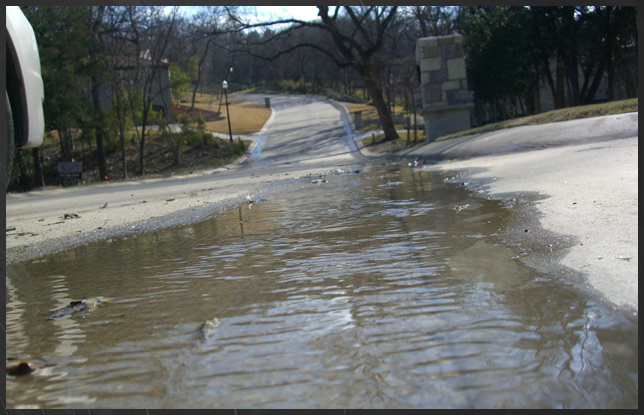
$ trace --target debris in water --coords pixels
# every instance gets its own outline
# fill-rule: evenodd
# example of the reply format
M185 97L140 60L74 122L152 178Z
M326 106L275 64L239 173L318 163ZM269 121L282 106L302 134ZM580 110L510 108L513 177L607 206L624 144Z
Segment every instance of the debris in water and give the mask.
M75 300L71 301L68 305L58 310L48 317L48 319L56 319L75 312L87 310L95 307L99 304L105 302L110 302L109 300L103 297L94 298L83 300Z
M470 207L470 204L466 204L458 206L457 206L452 209L455 210L457 214L458 213Z
M53 364L41 358L29 360L25 360L14 358L7 358L6 367L6 374L13 376L19 376L29 374L42 367L53 366Z
M220 324L219 319L215 318L211 320L208 320L200 326L199 333L199 340L204 341L209 337L211 337L216 332L217 326L218 328Z
M251 195L247 195L246 197L249 204L250 205L255 204L262 203L267 201L267 199L253 199L253 196Z

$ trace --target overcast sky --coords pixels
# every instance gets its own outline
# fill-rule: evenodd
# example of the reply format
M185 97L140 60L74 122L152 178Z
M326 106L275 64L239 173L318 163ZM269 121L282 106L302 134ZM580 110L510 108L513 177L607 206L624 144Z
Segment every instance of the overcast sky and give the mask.
M267 21L273 17L273 16L277 18L294 18L300 20L308 21L317 19L318 8L314 6L256 6L258 13L258 17L262 20L265 16Z
M257 11L257 15L258 21L264 21L293 18L306 21L314 20L318 18L317 14L318 12L317 7L313 6L254 6ZM190 14L196 10L198 10L198 6L182 6L185 13ZM168 11L172 8L168 5L167 9Z

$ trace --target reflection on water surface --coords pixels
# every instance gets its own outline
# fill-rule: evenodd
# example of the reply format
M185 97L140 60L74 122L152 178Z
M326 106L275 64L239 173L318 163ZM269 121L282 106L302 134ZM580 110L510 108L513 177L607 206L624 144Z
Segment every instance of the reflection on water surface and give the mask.
M286 192L273 194L267 202L233 207L220 216L190 226L91 245L24 264L7 267L7 356L43 357L56 364L26 376L6 379L8 407L97 407L198 408L225 407L637 407L637 321L604 306L564 282L525 267L516 258L522 254L500 243L497 233L507 221L509 212L500 203L473 196L466 189L443 183L443 175L396 166L373 166L358 174L329 175L326 183L296 180ZM113 302L54 321L45 318L74 299L109 297ZM221 324L203 336L199 327L216 317Z

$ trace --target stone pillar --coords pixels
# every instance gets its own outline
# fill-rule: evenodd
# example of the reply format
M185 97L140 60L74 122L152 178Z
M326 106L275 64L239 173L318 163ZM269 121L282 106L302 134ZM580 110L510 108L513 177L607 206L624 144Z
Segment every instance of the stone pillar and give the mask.
M428 144L439 137L471 128L470 117L470 112L473 107L471 92L467 89L467 84L463 46L463 37L459 34L446 36L421 38L417 41L416 57L419 68L423 108L421 112L425 119L425 133Z

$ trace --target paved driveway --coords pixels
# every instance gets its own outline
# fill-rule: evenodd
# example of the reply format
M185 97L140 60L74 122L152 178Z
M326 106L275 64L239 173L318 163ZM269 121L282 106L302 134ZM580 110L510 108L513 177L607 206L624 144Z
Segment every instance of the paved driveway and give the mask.
M240 198L258 193L265 184L299 176L324 173L347 164L354 164L362 158L352 140L347 138L348 124L343 111L329 101L309 97L270 95L274 115L264 130L253 137L258 143L252 155L239 168L222 168L184 176L123 182L105 183L87 186L47 189L18 194L8 194L6 198L6 227L15 229L7 233L6 241L8 260L11 252L20 251L28 257L30 251L38 251L40 243L73 236L77 239L86 236L98 239L109 230L129 228L134 229L153 218L167 218L176 221L188 216L188 211L219 203L233 203ZM265 95L249 95L244 98L263 103ZM39 254L62 248L64 244L41 249ZM64 220L64 215L73 213L80 217ZM84 243L77 240L74 244Z

